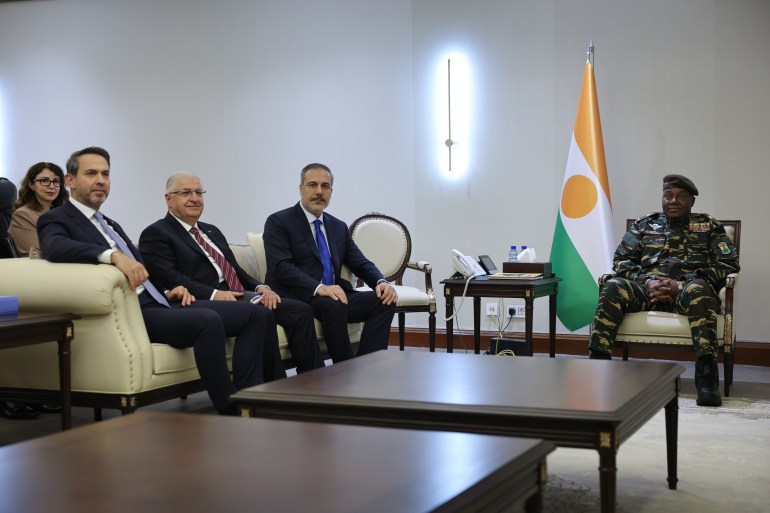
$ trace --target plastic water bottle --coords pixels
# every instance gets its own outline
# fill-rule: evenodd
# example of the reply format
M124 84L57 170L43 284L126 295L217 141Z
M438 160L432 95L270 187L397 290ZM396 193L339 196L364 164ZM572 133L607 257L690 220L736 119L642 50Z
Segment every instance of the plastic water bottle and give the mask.
M509 262L517 262L518 258L518 253L515 245L512 245L509 252L509 259L508 257Z

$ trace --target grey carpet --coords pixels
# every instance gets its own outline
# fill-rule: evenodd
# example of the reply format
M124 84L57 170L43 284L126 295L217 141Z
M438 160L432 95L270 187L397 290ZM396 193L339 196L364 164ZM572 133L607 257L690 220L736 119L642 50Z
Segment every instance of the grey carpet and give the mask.
M746 513L770 511L770 439L770 401L746 398L726 398L721 408L704 408L695 406L695 396L684 394L680 397L678 485L677 490L668 490L667 481L664 412L660 412L620 447L617 460L617 512L622 513L679 513L686 512L709 513ZM598 454L593 450L559 448L548 457L548 481L544 495L545 511L578 513L599 511Z

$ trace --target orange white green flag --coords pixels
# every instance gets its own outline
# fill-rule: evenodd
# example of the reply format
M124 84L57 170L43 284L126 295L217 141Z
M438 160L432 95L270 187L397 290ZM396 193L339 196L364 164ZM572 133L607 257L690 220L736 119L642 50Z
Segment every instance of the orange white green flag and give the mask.
M612 256L614 247L611 238L612 210L593 67L590 57L586 63L582 90L569 151L550 258L553 272L561 278L557 300L557 316L565 327L574 331L591 323L598 303L598 289L597 278L612 269Z

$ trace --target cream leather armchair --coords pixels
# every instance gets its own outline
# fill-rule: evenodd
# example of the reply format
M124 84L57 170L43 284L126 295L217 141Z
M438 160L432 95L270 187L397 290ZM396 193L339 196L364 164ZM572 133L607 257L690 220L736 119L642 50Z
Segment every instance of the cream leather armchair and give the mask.
M623 349L623 360L628 359L630 349L634 347L659 347L692 351L691 331L687 317L672 313L652 311L641 312L626 314L616 337L615 346ZM726 286L718 292L722 303L722 311L717 317L717 334L720 351L724 356L724 392L727 397L733 381L733 371L736 335L735 334L735 293L738 281L738 273L727 276ZM737 250L740 251L740 221L720 221ZM599 279L600 288L613 274L606 274ZM631 226L635 220L627 219L627 229Z
M395 218L380 213L370 213L359 218L350 225L351 237L367 258L375 264L387 280L394 283L398 296L396 311L398 315L399 339L400 350L404 350L405 340L405 314L412 312L428 312L429 330L429 347L431 352L435 351L436 311L436 300L432 284L432 266L426 261L410 262L412 247L411 237L405 225ZM424 289L403 285L403 277L406 270L413 270L422 273L424 278ZM359 279L358 288L362 290L369 290Z
M73 313L82 317L74 322L74 338L71 345L72 387L72 405L89 407L98 408L120 409L124 413L129 413L142 406L183 396L204 390L195 362L192 348L177 349L165 344L154 343L148 338L137 297L120 271L111 265L57 264L37 259L0 259L0 295L18 296L20 311ZM57 342L6 349L0 354L0 400L32 400L51 403L59 402ZM261 237L249 235L249 245L231 245L239 262L247 271L258 276L265 267L264 252ZM283 328L278 326L279 346L286 368L294 367ZM361 324L350 324L351 341L360 341ZM320 325L315 323L321 347L325 351ZM227 347L228 357L232 355L233 344L231 339Z

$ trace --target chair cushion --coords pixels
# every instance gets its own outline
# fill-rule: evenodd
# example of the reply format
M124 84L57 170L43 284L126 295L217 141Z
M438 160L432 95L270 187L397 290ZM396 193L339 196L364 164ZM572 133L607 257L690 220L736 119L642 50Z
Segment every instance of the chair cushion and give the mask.
M401 307L408 306L428 306L430 303L430 298L426 292L411 286L395 285L394 286L398 295L397 306ZM366 286L355 288L359 291L371 291L372 289Z
M257 278L259 277L259 267L254 249L251 245L247 244L242 245L236 244L229 244L230 248L233 252L237 262L250 276Z
M626 314L616 337L616 341L623 342L667 344L678 345L691 345L691 333L687 317L672 313L653 311L641 312ZM724 315L717 315L717 334L720 345L724 344Z

